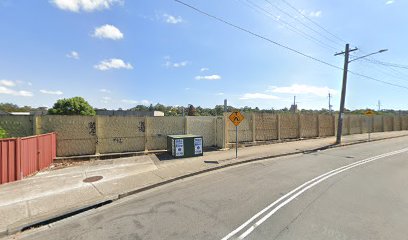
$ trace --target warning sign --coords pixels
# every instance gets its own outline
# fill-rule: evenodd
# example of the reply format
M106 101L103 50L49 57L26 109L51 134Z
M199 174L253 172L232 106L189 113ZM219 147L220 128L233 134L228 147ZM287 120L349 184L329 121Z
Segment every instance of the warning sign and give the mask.
M194 138L194 142L195 154L197 155L202 154L202 138Z
M244 116L238 111L236 111L232 113L229 117L229 119L233 122L235 126L237 126L244 120Z
M364 115L369 116L375 115L375 112L371 110L366 110L368 111L364 112Z
M184 156L184 143L183 139L175 139L175 153L176 157L180 157Z

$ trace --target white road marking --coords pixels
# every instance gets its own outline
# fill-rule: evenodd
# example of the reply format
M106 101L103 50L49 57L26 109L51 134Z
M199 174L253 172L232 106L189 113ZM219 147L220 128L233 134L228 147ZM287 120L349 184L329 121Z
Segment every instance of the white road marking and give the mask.
M380 159L386 157L402 153L408 151L408 147L403 149L383 154L365 159L343 166L323 174L315 178L304 183L275 201L259 212L233 231L221 239L225 240L229 239L236 234L246 227L256 219L266 212L279 203L279 205L274 208L267 214L259 220L254 224L250 226L247 230L238 237L238 239L243 239L247 236L256 228L260 225L275 213L281 208L306 191L327 179L340 173L361 165ZM285 198L289 198L281 203Z

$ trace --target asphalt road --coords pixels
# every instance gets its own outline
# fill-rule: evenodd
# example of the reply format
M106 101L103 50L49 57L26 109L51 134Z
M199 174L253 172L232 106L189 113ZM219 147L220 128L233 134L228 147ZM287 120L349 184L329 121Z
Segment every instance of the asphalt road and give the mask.
M355 145L307 154L265 160L222 170L180 181L129 197L106 206L43 227L18 234L14 238L25 239L197 239L345 239L408 239L408 137L393 139Z

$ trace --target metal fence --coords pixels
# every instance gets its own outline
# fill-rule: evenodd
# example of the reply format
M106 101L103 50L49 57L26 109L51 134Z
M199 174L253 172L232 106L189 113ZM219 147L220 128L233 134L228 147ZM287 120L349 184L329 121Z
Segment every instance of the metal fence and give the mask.
M0 184L11 182L22 179L27 176L45 168L51 165L56 156L56 133L45 134L21 138L0 139Z

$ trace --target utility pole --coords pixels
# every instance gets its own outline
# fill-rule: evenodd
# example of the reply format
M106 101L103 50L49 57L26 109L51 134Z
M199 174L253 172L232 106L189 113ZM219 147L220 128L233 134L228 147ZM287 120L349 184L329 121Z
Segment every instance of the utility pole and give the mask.
M290 111L293 111L291 112L296 113L297 109L296 98L296 96L294 96L294 100L293 105L291 105Z
M378 111L381 111L381 103L379 99L378 102Z
M342 129L344 114L344 109L346 92L347 78L348 71L349 57L350 52L352 52L358 50L357 48L351 49L350 50L349 44L346 44L345 51L340 53L336 53L335 56L344 54L345 55L343 73L343 78L341 96L340 107L338 121L338 126L336 140L336 144L340 144L341 143Z
M342 130L342 126L344 115L344 109L346 90L347 81L348 65L350 62L358 60L375 54L382 53L388 51L388 49L382 49L376 52L375 52L349 60L349 53L358 50L358 48L351 49L349 48L349 44L346 44L345 51L343 52L334 54L334 56L342 55L344 54L345 56L343 72L343 79L341 96L340 107L338 122L338 126L336 140L336 144L340 144L341 142Z
M332 114L332 109L331 100L331 96L332 98L330 91L328 95L329 101L329 113Z

